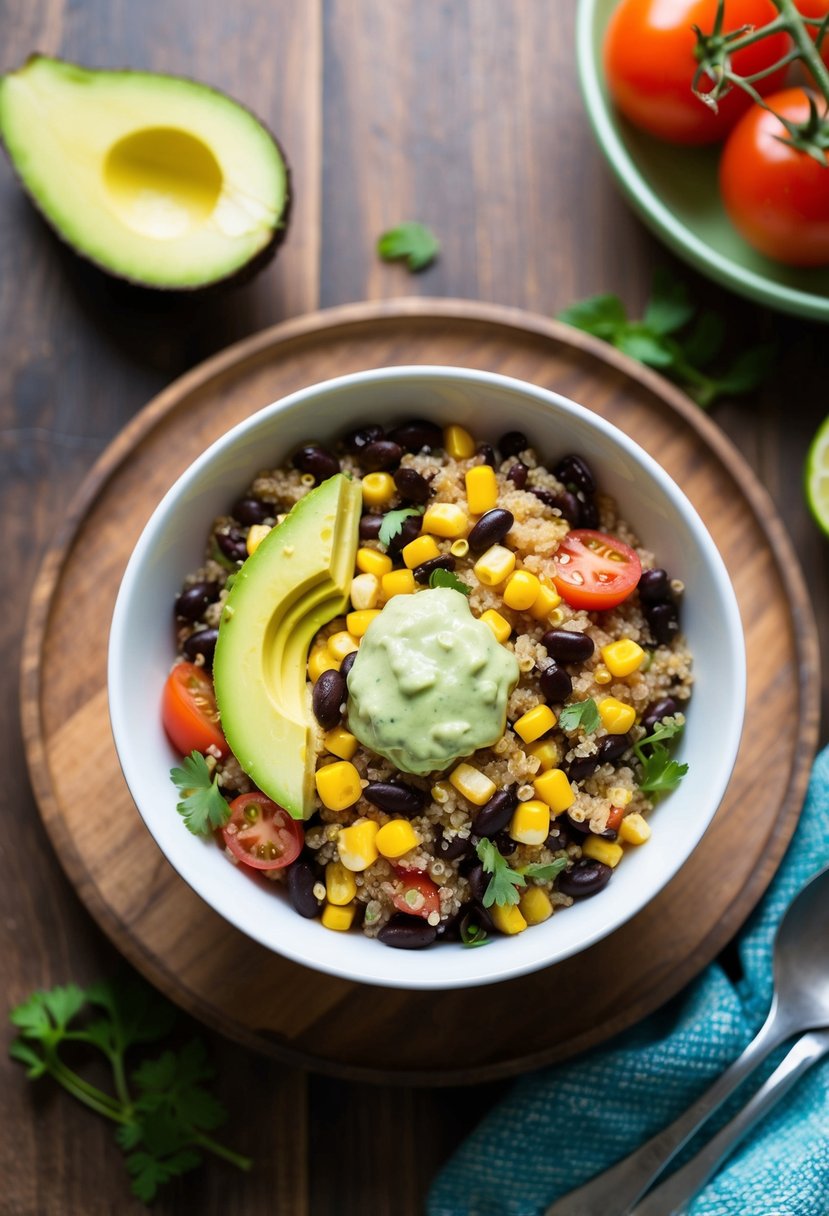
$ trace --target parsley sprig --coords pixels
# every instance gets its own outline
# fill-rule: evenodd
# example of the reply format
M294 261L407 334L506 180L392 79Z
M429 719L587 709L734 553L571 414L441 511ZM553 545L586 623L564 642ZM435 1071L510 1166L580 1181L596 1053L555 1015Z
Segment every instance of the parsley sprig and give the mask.
M434 261L440 251L440 244L431 229L421 223L412 221L403 223L398 226L383 233L377 241L377 251L381 259L385 261L405 260L409 271L414 273L424 269Z
M666 722L658 724L652 734L638 741L633 749L642 766L642 777L639 783L642 792L665 793L675 790L688 770L688 764L678 762L672 758L664 743L678 734L683 728L681 723ZM644 752L646 747L650 749L648 753Z
M429 579L429 585L431 588L440 587L450 588L467 596L471 595L471 587L456 576L453 572L442 568L438 568L431 571Z
M30 1080L49 1075L87 1107L116 1124L115 1138L124 1153L134 1195L148 1203L163 1183L200 1165L206 1150L248 1171L252 1162L214 1139L210 1134L227 1121L226 1110L203 1084L215 1076L202 1043L194 1039L179 1050L170 1048L157 1058L145 1058L129 1073L126 1059L135 1046L156 1042L169 1034L176 1014L172 1006L132 976L119 981L95 983L84 989L74 984L36 992L10 1012L10 1019L20 1034L10 1045L9 1054L25 1066ZM63 1061L61 1047L66 1043L81 1044L103 1055L111 1068L112 1090L101 1089Z
M526 878L537 878L543 881L552 881L565 867L568 861L564 858L558 858L550 863L531 863L516 870L512 868L490 839L482 838L476 846L477 855L482 864L485 873L492 875L483 899L483 905L486 909L494 904L502 907L517 904L519 900L519 889L526 887Z
M399 534L406 520L411 517L423 514L425 509L422 505L418 507L402 508L387 512L384 516L378 535L379 542L387 548L392 540Z
M225 824L230 816L228 804L219 790L217 777L212 775L203 755L194 749L183 761L181 767L174 767L169 775L182 796L176 808L188 828L193 834L206 835Z
M597 705L594 699L589 697L584 700L563 707L559 715L559 725L563 731L574 731L580 727L586 735L595 732L601 721Z

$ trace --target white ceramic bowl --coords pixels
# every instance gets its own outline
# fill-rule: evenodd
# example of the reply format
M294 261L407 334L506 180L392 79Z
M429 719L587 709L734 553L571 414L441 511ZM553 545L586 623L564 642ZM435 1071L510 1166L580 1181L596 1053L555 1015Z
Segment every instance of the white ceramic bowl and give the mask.
M264 946L312 968L361 982L412 988L452 988L504 980L560 961L610 933L649 903L689 857L719 806L736 757L742 725L745 684L745 654L738 607L724 564L696 512L671 478L625 434L589 411L552 392L509 378L480 371L439 367L399 367L354 374L303 389L251 416L211 446L174 484L148 522L125 572L114 614L109 649L109 703L115 741L123 771L139 811L162 852L186 882L220 915ZM161 690L173 658L171 607L185 573L199 566L212 518L225 512L258 469L283 464L302 441L331 439L370 419L392 424L415 416L466 425L478 438L493 440L506 430L521 429L547 460L577 451L594 467L602 489L617 498L622 513L664 567L686 584L682 624L694 654L695 688L677 756L691 767L678 789L659 804L652 817L653 837L645 848L629 851L606 890L516 937L498 937L481 950L445 942L420 952L389 949L357 932L338 934L296 914L281 893L229 863L215 843L189 834L178 815L169 770L179 760L163 732L159 711Z

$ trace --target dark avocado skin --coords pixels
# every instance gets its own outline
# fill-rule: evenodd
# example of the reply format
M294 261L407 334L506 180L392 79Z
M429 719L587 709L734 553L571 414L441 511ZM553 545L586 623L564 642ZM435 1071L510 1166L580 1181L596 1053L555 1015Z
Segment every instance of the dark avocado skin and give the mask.
M285 169L286 192L285 201L278 223L269 242L249 261L230 274L203 284L174 286L149 283L138 278L123 274L78 249L42 210L36 198L23 181L1 135L0 142L20 188L43 221L60 242L78 258L110 277L145 291L170 296L189 297L196 293L206 295L225 288L243 286L264 269L273 259L286 237L293 204L292 171L281 144L267 125L248 107L222 90L189 77L153 72L152 75L187 81L198 85L246 110L265 131L277 149ZM24 67L37 60L43 58L92 71L100 70L39 52L33 52L26 59ZM128 74L147 75L146 70L126 68L105 70Z

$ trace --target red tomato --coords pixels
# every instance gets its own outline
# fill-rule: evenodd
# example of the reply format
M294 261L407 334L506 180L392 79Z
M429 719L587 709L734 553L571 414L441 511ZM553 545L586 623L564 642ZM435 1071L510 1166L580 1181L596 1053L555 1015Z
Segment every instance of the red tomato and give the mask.
M223 842L240 862L255 869L265 870L278 869L289 865L297 858L304 844L304 831L300 823L292 818L288 812L260 792L239 795L230 804L231 817L222 830Z
M604 70L610 93L619 110L635 125L660 138L680 144L703 144L721 140L752 103L748 95L735 87L719 101L717 114L695 96L690 88L698 65L694 53L697 39L691 27L696 24L705 34L713 31L718 0L621 0L610 18L604 41ZM750 75L773 65L789 50L789 37L784 32L767 37L733 55L732 68L741 75ZM749 24L760 28L778 15L772 0L725 0L724 32ZM786 69L754 84L757 90L765 94L783 86Z
M814 266L829 263L829 168L822 166L809 155L780 141L786 130L775 116L756 105L739 123L727 141L720 162L720 194L729 217L747 242L769 258L791 265ZM778 93L767 100L775 112L794 122L804 122L809 116L808 93L800 87Z
M425 871L413 869L409 870L395 867L396 876L403 882L403 890L392 898L395 906L401 911L427 919L434 912L440 913L439 889Z
M829 14L829 0L795 0L796 6L802 16L822 20ZM829 33L822 40L820 51L823 62L829 63ZM818 27L814 26L806 26L814 42L817 36Z
M556 572L552 577L558 593L572 607L594 611L605 610L616 606L629 596L638 583L641 573L640 559L632 548L615 538L602 532L590 530L573 530L566 535L555 554Z
M211 746L218 748L222 755L226 755L229 749L219 725L219 717L211 677L204 669L192 663L183 662L176 665L170 673L165 684L162 697L162 722L169 739L183 756L194 750L205 752Z

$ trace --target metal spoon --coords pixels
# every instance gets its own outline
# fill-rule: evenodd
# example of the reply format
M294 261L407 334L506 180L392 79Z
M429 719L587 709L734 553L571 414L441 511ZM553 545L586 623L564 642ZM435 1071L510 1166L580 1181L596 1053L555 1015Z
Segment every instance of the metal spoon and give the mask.
M788 907L775 936L773 961L774 993L767 1020L742 1054L683 1115L617 1164L548 1207L544 1216L625 1216L677 1153L772 1050L796 1034L820 1028L829 1028L829 865L812 878ZM766 1092L775 1077L781 1072L783 1064L761 1089ZM764 1100L764 1111L770 1107L768 1091Z

